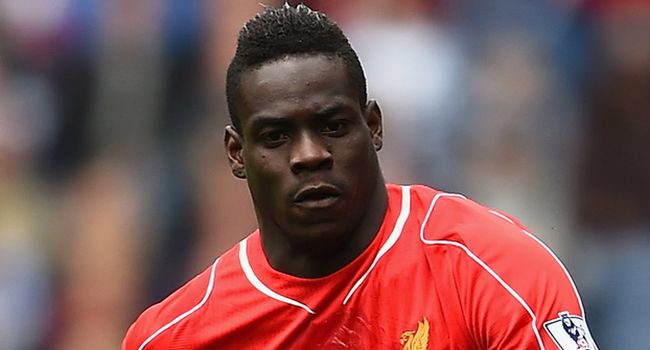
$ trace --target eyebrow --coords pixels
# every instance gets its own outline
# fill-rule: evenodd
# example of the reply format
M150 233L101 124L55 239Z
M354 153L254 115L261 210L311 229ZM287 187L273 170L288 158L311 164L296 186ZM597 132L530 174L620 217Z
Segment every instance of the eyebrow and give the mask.
M288 118L283 116L269 115L261 115L256 117L251 121L250 126L250 131L256 131L270 125L287 125L291 123Z
M315 113L315 115L319 118L327 118L345 111L351 111L352 107L345 103L339 102L335 102L323 108Z
M292 122L289 117L278 115L260 115L255 117L250 123L250 130L255 131L270 125L279 125L279 126L292 124ZM328 105L313 113L315 118L319 120L326 119L342 112L354 110L351 106L342 102L335 102Z

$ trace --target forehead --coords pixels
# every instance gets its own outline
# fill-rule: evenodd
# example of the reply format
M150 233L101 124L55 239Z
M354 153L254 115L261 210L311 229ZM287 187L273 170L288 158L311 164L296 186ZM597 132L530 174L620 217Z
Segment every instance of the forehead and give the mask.
M303 111L318 110L333 104L347 104L352 108L359 105L359 97L348 77L346 67L340 58L315 55L313 56L290 56L283 59L264 64L258 68L242 75L239 93L238 109L241 122L244 128L252 118L259 116L287 116Z

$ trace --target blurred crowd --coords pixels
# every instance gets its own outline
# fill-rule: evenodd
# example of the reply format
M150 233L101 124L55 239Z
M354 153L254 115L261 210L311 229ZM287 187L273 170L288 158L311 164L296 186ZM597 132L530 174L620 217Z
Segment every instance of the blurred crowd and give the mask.
M237 32L246 19L263 9L258 0L0 0L0 350L61 349L116 349L133 317L195 274L256 227L245 183L231 177L222 148L223 127L228 121L224 95L225 70L234 52ZM458 192L517 217L564 259L580 289L593 335L603 349L648 349L650 322L650 0L495 0L313 0L304 3L329 14L349 36L366 70L370 96L377 99L385 117L385 146L379 156L388 182L424 183L446 191Z

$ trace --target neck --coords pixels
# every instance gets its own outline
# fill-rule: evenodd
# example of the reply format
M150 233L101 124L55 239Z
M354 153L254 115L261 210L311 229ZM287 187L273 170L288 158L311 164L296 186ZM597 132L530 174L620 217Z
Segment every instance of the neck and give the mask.
M327 240L301 241L297 242L288 238L286 234L281 236L285 239L278 240L276 236L272 240L268 235L262 234L262 241L266 257L273 268L284 273L303 278L314 278L326 276L339 270L359 256L370 244L376 236L386 213L388 202L388 197L384 181L380 177L368 201L367 211L360 217L359 222L346 232L336 232L335 239Z

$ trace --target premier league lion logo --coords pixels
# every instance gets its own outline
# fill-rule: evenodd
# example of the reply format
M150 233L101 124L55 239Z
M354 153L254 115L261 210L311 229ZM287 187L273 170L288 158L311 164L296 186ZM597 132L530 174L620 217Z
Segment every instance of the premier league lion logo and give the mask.
M565 350L596 350L593 340L590 335L586 324L581 316L577 315L572 315L567 311L558 312L558 318L548 321L543 326L560 349Z
M586 332L583 328L576 325L570 317L568 312L562 312L558 314L561 318L563 328L568 335L575 341L579 349L586 349L590 347L586 338Z

